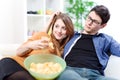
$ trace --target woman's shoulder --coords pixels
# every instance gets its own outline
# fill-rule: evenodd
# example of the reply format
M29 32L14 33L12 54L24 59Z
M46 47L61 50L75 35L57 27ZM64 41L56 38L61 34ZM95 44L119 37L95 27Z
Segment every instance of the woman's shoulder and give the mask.
M32 39L40 39L42 37L51 37L45 32L37 32L33 34L31 38Z
M34 35L46 36L47 36L49 35L45 32L36 32Z

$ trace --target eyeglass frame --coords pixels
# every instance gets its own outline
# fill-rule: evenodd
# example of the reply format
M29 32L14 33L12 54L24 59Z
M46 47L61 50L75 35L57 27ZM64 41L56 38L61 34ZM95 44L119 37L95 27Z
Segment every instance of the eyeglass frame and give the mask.
M92 21L90 22L96 26L97 25L101 25L102 22L97 21L99 20L92 19L92 17L88 16L86 18L87 21Z

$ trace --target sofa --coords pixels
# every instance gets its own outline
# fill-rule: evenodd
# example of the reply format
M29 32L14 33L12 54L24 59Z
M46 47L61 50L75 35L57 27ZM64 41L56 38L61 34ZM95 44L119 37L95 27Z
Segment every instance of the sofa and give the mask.
M105 76L111 77L116 79L119 80L120 80L120 57L118 57L111 55L111 56L108 62L107 68L105 70ZM2 59L2 58L7 56L11 56L15 55L16 51L16 49L21 45L19 44L1 44L0 47L0 59Z

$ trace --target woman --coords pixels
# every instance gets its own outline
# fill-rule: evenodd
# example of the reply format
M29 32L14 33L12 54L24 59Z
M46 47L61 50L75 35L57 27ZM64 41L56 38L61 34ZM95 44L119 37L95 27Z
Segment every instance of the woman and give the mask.
M71 20L66 14L62 13L55 13L52 17L49 22L48 28L46 32L39 32L34 34L31 38L20 46L17 50L17 56L13 56L12 58L3 58L0 62L0 80L35 80L24 68L23 62L25 58L29 56L29 55L41 53L49 53L54 54L60 56L62 56L62 54L65 44L69 41L72 36L73 36L74 32L73 24ZM10 66L7 66L8 65Z

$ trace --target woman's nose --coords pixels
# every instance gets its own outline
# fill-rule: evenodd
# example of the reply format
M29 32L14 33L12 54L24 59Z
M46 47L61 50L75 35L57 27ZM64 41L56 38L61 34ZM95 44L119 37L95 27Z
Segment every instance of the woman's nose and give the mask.
M58 32L62 32L62 29L60 28L59 27Z

